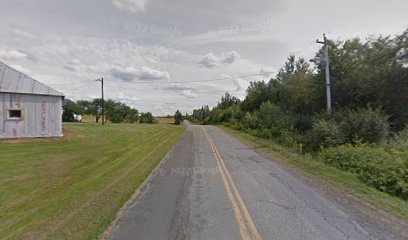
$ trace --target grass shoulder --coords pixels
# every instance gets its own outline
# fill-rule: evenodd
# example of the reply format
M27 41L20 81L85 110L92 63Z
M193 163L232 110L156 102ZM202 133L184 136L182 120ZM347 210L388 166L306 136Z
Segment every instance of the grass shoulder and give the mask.
M373 214L392 225L397 221L404 225L408 224L408 202L396 197L391 196L365 184L354 174L342 171L314 158L313 156L294 153L287 148L268 140L252 136L246 133L222 126L217 126L254 149L261 154L266 156L294 170L300 178L315 187L341 202L346 202L358 205L368 214Z
M171 148L178 142L186 128L167 125L137 124L108 124L104 126L93 124L77 124L64 124L64 128L68 134L64 138L57 141L42 139L29 141L0 143L0 220L0 239L96 239L114 221L119 211L160 162Z

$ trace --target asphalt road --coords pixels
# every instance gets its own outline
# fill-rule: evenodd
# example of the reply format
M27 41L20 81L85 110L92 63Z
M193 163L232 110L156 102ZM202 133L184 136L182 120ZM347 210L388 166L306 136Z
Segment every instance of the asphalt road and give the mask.
M304 183L300 179L272 160L265 158L221 130L212 126L194 126L190 125L181 141L176 145L125 213L111 234L110 239L264 239L278 239L287 240L308 239L312 240L327 239L333 240L348 239L398 239L398 236L379 223L353 214L353 209L347 209L331 201L318 191Z

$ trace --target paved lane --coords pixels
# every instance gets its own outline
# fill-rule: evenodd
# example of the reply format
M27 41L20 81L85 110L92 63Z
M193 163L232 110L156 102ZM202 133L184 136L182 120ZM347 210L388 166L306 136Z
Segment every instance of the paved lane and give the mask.
M300 181L272 161L261 156L221 130L212 126L189 126L183 139L173 148L155 174L126 212L111 234L110 239L288 239L292 240L301 239L317 240L322 239L396 239L397 237L383 226L377 226L369 219L361 219L346 213L343 209Z

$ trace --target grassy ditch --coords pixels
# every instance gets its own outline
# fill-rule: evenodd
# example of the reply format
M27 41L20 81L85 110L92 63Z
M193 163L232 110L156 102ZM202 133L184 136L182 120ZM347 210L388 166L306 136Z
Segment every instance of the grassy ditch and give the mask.
M166 125L124 124L102 126L94 124L67 124L63 126L68 134L64 139L17 141L0 142L0 239L93 239L98 237L115 218L118 211L146 178L183 134L184 128Z

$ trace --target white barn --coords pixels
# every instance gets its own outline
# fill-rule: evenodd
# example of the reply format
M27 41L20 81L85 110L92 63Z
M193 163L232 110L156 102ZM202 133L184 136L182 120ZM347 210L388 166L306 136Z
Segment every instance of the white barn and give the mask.
M0 139L9 138L51 137L60 137L63 135L62 130L62 102L65 95L39 82L16 70L1 62L0 63Z

